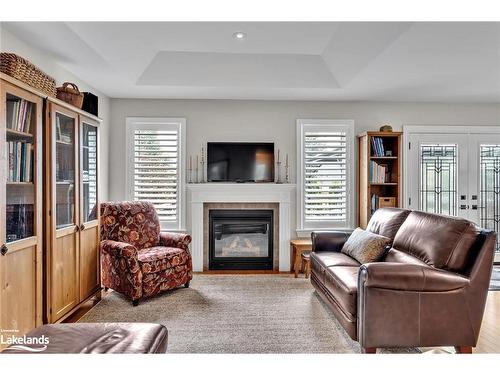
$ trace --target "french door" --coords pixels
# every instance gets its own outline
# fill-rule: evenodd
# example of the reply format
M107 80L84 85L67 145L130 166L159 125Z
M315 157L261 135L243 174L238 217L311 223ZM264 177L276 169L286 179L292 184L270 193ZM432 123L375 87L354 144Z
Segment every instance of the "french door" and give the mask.
M406 177L406 206L411 209L466 218L485 228L500 232L500 127L467 127L444 127L413 126L405 128L407 154L404 173ZM500 241L497 239L495 261L500 262Z

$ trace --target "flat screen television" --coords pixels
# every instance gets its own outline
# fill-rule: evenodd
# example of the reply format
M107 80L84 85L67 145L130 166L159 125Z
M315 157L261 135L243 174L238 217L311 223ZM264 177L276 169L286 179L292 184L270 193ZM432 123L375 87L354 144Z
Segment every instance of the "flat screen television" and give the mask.
M210 182L274 182L274 143L242 143L220 142L209 142L207 145L207 180Z

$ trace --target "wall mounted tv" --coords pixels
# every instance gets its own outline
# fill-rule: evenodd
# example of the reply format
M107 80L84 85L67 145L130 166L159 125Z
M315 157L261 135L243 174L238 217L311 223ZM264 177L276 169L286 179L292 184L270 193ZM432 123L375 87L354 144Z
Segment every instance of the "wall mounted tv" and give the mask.
M209 142L207 145L207 180L210 182L274 182L274 143L245 143L215 142Z

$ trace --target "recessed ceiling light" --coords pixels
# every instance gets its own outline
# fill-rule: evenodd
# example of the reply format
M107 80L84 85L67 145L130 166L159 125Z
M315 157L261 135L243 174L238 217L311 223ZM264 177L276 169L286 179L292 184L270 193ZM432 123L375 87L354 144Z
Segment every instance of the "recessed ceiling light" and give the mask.
M233 37L238 40L241 40L245 38L246 36L247 35L243 32L240 31L233 33Z

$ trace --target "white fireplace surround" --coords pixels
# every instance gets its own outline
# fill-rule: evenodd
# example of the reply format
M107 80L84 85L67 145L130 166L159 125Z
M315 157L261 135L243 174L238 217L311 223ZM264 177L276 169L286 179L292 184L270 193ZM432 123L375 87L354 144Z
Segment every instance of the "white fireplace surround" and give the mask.
M190 223L192 239L191 250L194 272L203 272L204 247L209 245L204 243L204 203L279 203L279 271L290 271L290 254L289 245L291 237L291 204L295 198L295 184L257 183L202 183L200 184L187 184L188 196L188 209L190 212Z

